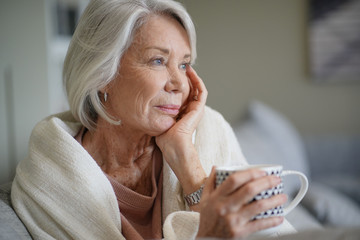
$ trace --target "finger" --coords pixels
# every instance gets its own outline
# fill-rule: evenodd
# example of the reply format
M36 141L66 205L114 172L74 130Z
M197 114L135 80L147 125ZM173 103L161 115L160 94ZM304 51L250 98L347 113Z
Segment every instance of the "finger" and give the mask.
M265 190L270 189L280 184L281 182L281 178L276 176L270 175L272 176L267 176L255 179L254 180L247 183L241 188L233 194L232 200L234 203L241 204L246 204L252 200L256 195Z
M207 198L210 194L210 193L214 191L215 187L216 169L216 168L217 167L213 166L210 174L208 178L206 179L205 184L202 195L202 198Z
M194 97L195 95L197 99L196 100L204 103L205 104L207 97L207 95L208 93L204 83L201 78L197 75L196 71L189 65L187 67L187 74L193 88L193 91Z
M245 226L245 228L244 228L246 232L245 235L248 235L255 232L269 228L271 228L279 225L284 221L284 217L269 217L271 218L266 218L248 222Z
M181 114L185 114L193 110L195 110L204 106L206 101L206 96L204 100L203 93L201 97L202 98L200 98L198 89L199 87L198 81L202 82L202 81L196 73L194 69L189 65L187 65L186 72L188 77L188 81L190 88L189 95L187 100L185 104L182 106L180 110ZM206 87L205 89L206 94L207 92ZM200 87L203 85L205 87L203 83ZM201 103L199 99L202 101Z
M191 66L187 65L187 75L189 80L190 90L189 96L186 103L183 107L177 119L178 122L187 122L187 125L195 127L197 126L204 113L204 107L206 102L207 96L207 91L205 86L202 80Z
M284 194L280 194L274 196L270 198L254 201L248 204L240 210L243 216L248 219L252 219L255 216L270 209L280 206L286 203L288 197Z
M217 191L219 195L227 195L231 194L244 185L249 182L262 177L266 176L266 172L256 169L251 169L249 170L239 171L232 174L219 186L218 185Z

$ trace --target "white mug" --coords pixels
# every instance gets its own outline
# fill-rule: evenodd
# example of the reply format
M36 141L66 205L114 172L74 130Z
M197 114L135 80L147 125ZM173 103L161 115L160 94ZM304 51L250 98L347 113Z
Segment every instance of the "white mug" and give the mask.
M274 216L285 216L291 211L298 205L305 195L308 189L308 181L305 175L299 171L287 170L283 170L283 166L279 165L264 164L262 165L234 166L235 167L221 167L216 169L216 186L218 186L230 175L238 171L242 171L250 169L259 169L266 172L268 176L269 175L276 175L280 177L288 175L297 175L301 182L301 186L299 191L294 199L290 203L287 207L279 206L261 213L253 217L254 220ZM283 193L284 186L283 181L278 185L270 189L265 190L258 194L253 198L251 202L254 201L271 197L271 196Z

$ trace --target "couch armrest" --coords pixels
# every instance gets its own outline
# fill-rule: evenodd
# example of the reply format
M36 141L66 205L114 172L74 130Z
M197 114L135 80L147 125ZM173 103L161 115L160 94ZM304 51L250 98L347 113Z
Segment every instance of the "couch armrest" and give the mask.
M11 205L11 183L9 183L0 185L0 239L32 239L24 224L22 222L18 217Z

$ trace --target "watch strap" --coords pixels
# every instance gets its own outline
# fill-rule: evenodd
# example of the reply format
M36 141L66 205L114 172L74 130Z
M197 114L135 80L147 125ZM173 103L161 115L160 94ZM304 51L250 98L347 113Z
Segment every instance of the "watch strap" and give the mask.
M184 199L190 207L191 206L195 205L199 203L200 203L200 201L202 194L204 186L204 183L198 190L188 195L184 195Z

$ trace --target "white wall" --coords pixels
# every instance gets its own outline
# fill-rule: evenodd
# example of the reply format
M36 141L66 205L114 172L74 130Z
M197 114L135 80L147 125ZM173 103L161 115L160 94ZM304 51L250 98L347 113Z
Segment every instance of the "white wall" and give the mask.
M260 99L285 114L303 134L360 134L360 75L357 83L333 84L315 84L307 74L308 63L307 56L308 52L307 39L307 0L228 0L224 1L216 0L182 0L196 24L198 39L198 59L195 68L205 82L209 92L208 104L221 112L231 123L235 123L244 113L247 103L252 99Z
M45 15L44 0L0 0L0 183L8 180L12 178L16 164L26 156L28 141L31 131L35 124L42 118L49 114L48 94L47 63L45 23ZM12 85L12 89L8 86Z

